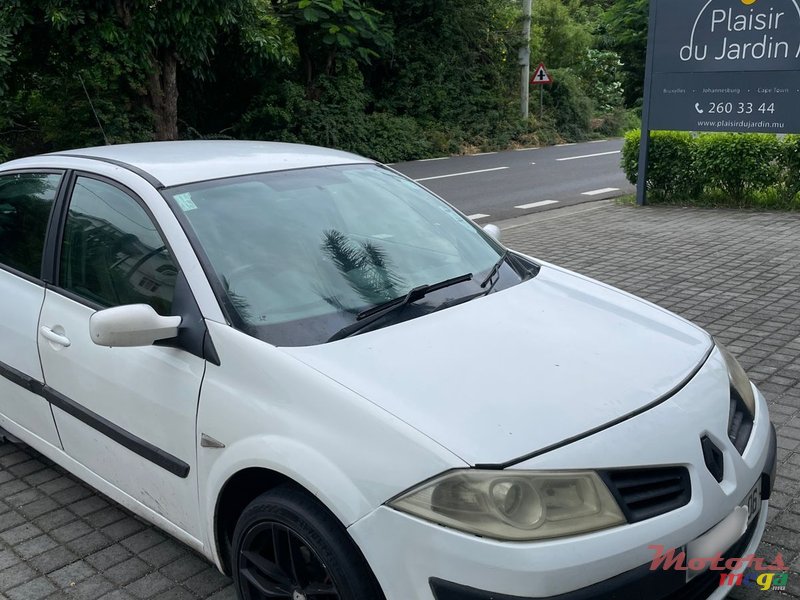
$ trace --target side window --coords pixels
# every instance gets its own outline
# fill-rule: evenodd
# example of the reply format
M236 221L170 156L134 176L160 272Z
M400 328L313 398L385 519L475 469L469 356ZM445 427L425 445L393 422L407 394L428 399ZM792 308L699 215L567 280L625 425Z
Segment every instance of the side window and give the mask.
M40 277L44 242L51 209L56 196L62 175L25 173L0 176L0 263L34 277Z
M65 225L62 245L59 283L61 287L105 307L133 304L149 304L161 315L170 315L178 270L163 240L149 216L136 200L115 186L87 177L77 177Z

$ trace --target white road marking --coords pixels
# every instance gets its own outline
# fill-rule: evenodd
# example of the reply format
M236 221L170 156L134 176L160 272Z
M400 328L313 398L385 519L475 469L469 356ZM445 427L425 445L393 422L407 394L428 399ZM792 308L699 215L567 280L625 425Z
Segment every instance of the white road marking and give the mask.
M472 220L476 220L489 217L490 215L478 213L479 214L468 215L468 218Z
M516 152L520 152L536 150L541 149L538 147L533 147L529 148L523 148L515 149Z
M597 157L606 156L616 154L620 154L622 151L608 151L610 152L605 152L585 155L563 158L556 159L557 162L568 161Z
M447 156L445 157L441 157L425 159L421 159L416 162L427 162L436 161L447 160L451 158L452 157Z
M582 195L591 196L606 194L612 192L619 191L619 188L601 188L603 189L594 190L582 193Z
M476 153L469 156L480 156L493 155L499 153L495 151L494 152L490 152Z
M556 147L560 147L573 146L577 144L575 143L564 143L562 144L557 144Z
M558 219L581 213L608 208L611 204L612 200L603 200L588 204L580 204L573 207L567 207L561 210L548 211L541 213L535 213L531 215L527 215L527 217L533 217L537 223ZM510 230L530 225L530 221L514 224L501 227L502 231ZM574 208L578 210L570 210Z
M592 144L603 143L607 142L609 140L602 139L600 140L596 140L588 142L588 143Z
M515 208L525 210L549 205L559 203L558 201L550 200L541 201L522 205L515 206Z
M511 167L499 167L495 168L485 169L480 170L450 174L430 177L423 178L414 180L417 182L421 182L440 179L475 174L497 171L509 169Z

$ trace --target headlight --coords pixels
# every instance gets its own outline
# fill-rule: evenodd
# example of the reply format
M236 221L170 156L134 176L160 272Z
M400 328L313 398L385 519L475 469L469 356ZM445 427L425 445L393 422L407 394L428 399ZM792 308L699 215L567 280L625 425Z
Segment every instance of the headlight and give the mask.
M734 356L721 344L717 343L717 345L726 362L728 371L731 388L737 393L742 400L752 416L755 416L755 411L756 403L752 385L749 378Z
M623 524L626 520L609 490L595 472L553 472L460 470L447 473L409 492L388 504L393 508L439 524L473 534L506 541L528 541L580 534Z

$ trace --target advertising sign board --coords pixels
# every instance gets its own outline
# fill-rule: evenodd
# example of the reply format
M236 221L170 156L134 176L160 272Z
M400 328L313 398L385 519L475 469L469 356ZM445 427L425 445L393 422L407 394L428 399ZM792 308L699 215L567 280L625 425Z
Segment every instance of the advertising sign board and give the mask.
M651 6L642 130L643 134L638 200L641 205L645 201L646 161L650 130L792 133L800 132L800 0L651 0Z

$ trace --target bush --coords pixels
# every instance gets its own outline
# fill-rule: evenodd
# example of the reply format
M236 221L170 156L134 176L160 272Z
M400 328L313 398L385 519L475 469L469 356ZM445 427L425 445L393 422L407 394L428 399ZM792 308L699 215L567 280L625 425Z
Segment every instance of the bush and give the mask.
M696 140L691 134L683 132L671 132L657 131L651 133L651 140L647 188L656 200L691 200L702 192L702 182L696 166ZM639 146L641 134L638 129L626 134L623 150L623 168L628 179L632 184L636 184L638 179Z
M651 146L648 177L648 190L653 201L665 201L707 206L727 206L800 210L800 136L787 136L782 140L776 136L767 134L704 134L696 136L689 133L656 131L651 133ZM626 134L622 155L622 167L631 184L637 184L640 132L636 130Z
M596 109L601 113L611 113L624 107L624 95L621 70L623 66L617 53L612 51L605 50L589 49L577 69L581 79L585 83L588 94L594 102Z
M385 163L398 162L431 156L432 145L426 138L425 134L417 121L409 117L400 117L385 113L374 113L366 117L365 131L366 136L361 145L357 150L359 154L365 155Z
M396 162L431 156L432 146L423 129L415 119L382 112L368 114L369 95L365 90L363 76L352 62L338 77L319 77L312 90L293 82L287 82L280 88L259 98L243 118L240 133L247 137L303 143L336 148L364 155L385 162Z
M776 136L767 134L703 134L697 138L697 149L696 162L697 168L704 176L708 185L720 189L726 193L734 203L741 205L747 200L748 196L756 192L762 192L778 183L780 179L781 143Z
M317 79L313 87L308 88L298 83L288 81L266 91L255 99L234 131L238 137L311 144L353 151L357 149L366 137L366 123L365 114L370 98L364 87L363 77L355 64L349 62L341 73L334 77L322 76Z
M800 136L796 135L790 135L785 138L783 143L781 160L783 165L782 182L783 183L782 190L784 199L791 202L795 200L800 192Z
M593 114L593 104L583 88L583 84L577 75L569 69L555 69L551 72L554 82L549 90L544 91L546 106L552 107L551 113L555 120L556 130L568 141L575 142L587 139L591 130L591 121ZM532 94L532 106L536 106L539 93ZM539 112L534 108L532 112Z
M641 122L641 116L633 109L618 108L600 117L599 125L595 129L595 133L603 137L617 137L633 129L639 129Z

